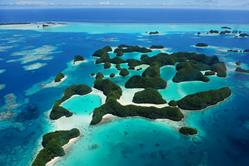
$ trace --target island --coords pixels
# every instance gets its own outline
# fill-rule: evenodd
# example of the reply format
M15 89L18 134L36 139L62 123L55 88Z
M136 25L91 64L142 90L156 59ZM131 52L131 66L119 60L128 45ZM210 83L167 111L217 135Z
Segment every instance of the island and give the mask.
M207 33L214 34L219 34L219 31L217 30L211 30Z
M104 69L107 69L111 67L111 63L109 62L105 62L104 65Z
M124 53L137 52L144 53L153 52L149 49L144 47L137 46L123 45L119 45L114 51L114 53L118 54L116 53L120 52L118 53L122 52L122 54Z
M104 78L104 77L103 73L98 72L95 77L96 79L100 79Z
M120 70L120 75L123 77L127 77L125 76L129 75L129 71L128 70L123 68L123 69Z
M234 70L237 72L244 73L249 73L249 69L247 70L240 67L238 67Z
M108 79L96 79L94 83L94 88L98 89L99 90L103 91L103 94L107 96L107 101L110 98L119 99L121 97L122 93L122 89L117 85L110 80Z
M173 82L180 83L180 82L191 81L197 81L208 82L209 80L209 78L204 75L203 75L201 71L203 71L211 69L212 68L208 65L197 61L189 61L185 62L181 62L176 65L176 68L177 72L173 79Z
M32 166L44 166L50 161L56 157L60 157L65 155L65 150L64 152L63 146L67 144L70 140L74 138L79 137L80 133L80 132L78 129L74 128L75 129L67 130L57 131L46 134L43 137L42 144L43 148L38 154L32 164Z
M85 58L79 55L76 55L74 58L73 62L74 64L78 62L81 62L85 60Z
M113 74L112 72L109 76L111 77L109 78L114 78L115 76L114 72Z
M67 117L73 116L72 115L72 113L66 109L60 106L61 102L62 103L73 96L74 95L85 95L91 92L92 90L91 88L86 85L82 84L78 84L80 85L73 85L65 89L63 97L55 102L49 116L51 120L56 120L64 116Z
M197 130L195 128L185 127L181 127L179 130L180 133L184 135L188 135L186 136L191 135L196 135L197 134Z
M231 95L231 91L230 88L226 87L218 89L201 92L199 92L194 94L188 95L178 101L177 102L178 107L185 110L199 110L207 108L209 106L214 105L222 101L223 101Z
M162 45L153 45L149 48L152 49L163 49L165 47Z
M149 88L162 89L166 88L167 84L166 81L159 77L154 77L156 78L150 77L142 77L138 75L134 75L136 76L132 76L125 84L125 87L128 88Z
M92 120L90 124L95 125L101 122L103 116L107 114L111 114L115 116L122 117L131 117L138 116L150 119L169 119L175 121L181 121L184 116L178 107L165 107L161 108L153 107L145 107L133 105L128 105L124 106L122 105L114 99L110 99L104 104L98 108L95 109L93 113Z
M208 47L208 44L204 43L198 43L194 46L199 47Z
M245 33L241 33L240 32L239 37L244 38L249 37L249 34Z
M149 88L147 89L146 89L142 91L136 92L133 98L133 102L136 103L141 103L158 104L165 104L166 102L161 95L156 89Z
M55 82L59 82L63 80L62 79L66 76L64 74L60 72L60 73L57 74L54 80Z
M148 35L155 35L160 33L157 31L152 31L148 33L150 34Z

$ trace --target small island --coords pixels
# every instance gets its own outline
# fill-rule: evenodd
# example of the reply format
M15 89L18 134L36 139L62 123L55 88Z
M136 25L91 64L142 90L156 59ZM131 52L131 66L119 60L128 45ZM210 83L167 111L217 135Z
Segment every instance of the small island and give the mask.
M129 75L129 71L126 69L121 69L120 72L120 76L125 77Z
M60 72L60 73L57 74L54 80L56 83L62 81L62 79L66 76L64 74Z
M198 43L194 46L199 47L208 47L208 44L204 43Z
M73 63L76 64L77 62L81 62L85 60L85 58L79 55L76 55L74 58Z
M136 103L141 103L158 104L165 104L166 102L162 97L160 93L157 90L149 88L147 89L146 89L142 91L136 92L133 98L133 102Z
M209 106L214 105L222 101L223 101L231 95L231 91L230 88L226 87L218 89L201 92L200 92L193 94L187 96L183 98L178 101L177 102L178 107L185 110L199 110L207 108Z
M109 98L119 99L121 97L122 93L122 89L117 85L110 80L108 79L96 79L94 83L94 88L98 89L99 90L103 91L104 95L108 96L107 97L107 101L109 96Z
M190 135L196 135L197 134L197 130L195 128L185 127L181 127L179 130L179 131L181 134L189 136Z
M134 76L133 76L126 82L125 87L128 88L147 88L162 89L166 88L167 84L166 81L159 77L154 77L156 78L150 77L143 77L136 75Z
M165 47L162 45L153 45L149 48L152 49L163 49Z
M157 31L152 31L147 33L149 33L149 35L156 35L160 33Z
M240 67L238 67L234 70L237 72L244 73L248 73L249 75L249 69L247 70Z
M63 146L67 144L72 139L80 136L80 131L77 129L75 128L71 130L57 131L46 134L43 137L42 144L43 148L38 154L32 164L32 166L46 166L47 163L56 157L60 157L65 155L65 150L64 152Z

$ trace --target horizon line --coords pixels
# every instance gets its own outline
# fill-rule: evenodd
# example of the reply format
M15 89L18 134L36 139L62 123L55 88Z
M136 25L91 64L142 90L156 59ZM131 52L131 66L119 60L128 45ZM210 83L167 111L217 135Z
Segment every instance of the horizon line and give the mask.
M177 9L182 10L180 9L198 10L225 10L242 11L249 11L249 9L247 8L210 8L192 7L175 7L159 6L155 6L151 7L143 6L139 7L139 6L102 6L71 6L73 7L63 6L58 7L50 6L30 6L26 7L22 6L0 6L0 10L5 9L34 9L32 10L39 9Z

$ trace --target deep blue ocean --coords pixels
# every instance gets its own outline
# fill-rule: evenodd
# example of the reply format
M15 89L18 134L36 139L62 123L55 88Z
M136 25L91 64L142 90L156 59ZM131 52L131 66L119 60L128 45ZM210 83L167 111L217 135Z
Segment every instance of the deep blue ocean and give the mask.
M245 24L249 23L249 11L224 10L184 9L125 9L121 8L115 9L114 8L108 9L109 8L103 9L89 9L84 9L21 9L11 9L0 10L0 23L5 23L12 22L16 23L21 22L52 21L81 22L94 22L125 23L219 23L217 24L226 23L234 23Z
M25 26L10 28L0 28L0 145L0 166L29 166L40 148L42 134L55 130L53 124L48 118L49 110L53 104L63 93L64 89L73 84L83 83L92 86L94 80L89 74L100 71L106 75L117 71L112 68L104 71L103 66L94 64L92 55L95 50L107 45L115 47L121 44L140 45L148 47L156 44L164 45L170 52L185 51L203 53L209 55L217 55L221 60L226 62L229 76L225 79L219 78L211 78L209 83L193 82L176 84L169 80L175 75L174 67L162 69L162 77L168 81L168 87L160 92L167 101L171 99L178 99L186 95L199 91L227 86L232 89L233 95L226 101L202 111L185 111L186 117L179 125L187 125L198 129L199 135L192 137L186 137L178 133L174 124L152 121L141 118L128 118L92 127L87 123L93 108L100 105L99 96L88 96L78 100L79 108L75 107L75 103L67 105L68 109L74 110L75 116L84 116L80 129L83 135L67 154L55 165L60 166L108 166L124 165L151 166L165 165L188 166L219 166L223 165L232 166L249 166L249 114L248 110L249 94L249 75L234 72L235 62L240 61L243 67L249 69L249 53L226 53L227 49L237 49L242 50L249 49L249 38L236 38L232 36L212 36L207 35L197 36L197 32L204 32L210 29L221 29L221 25L229 26L236 30L242 30L249 33L249 11L162 9L38 9L34 10L17 9L13 10L1 9L0 14L0 23L23 23L47 21L67 22L61 27L52 27L45 30L33 29ZM62 71L69 77L58 86L46 88L42 86L52 81L57 73ZM82 54L88 61L77 66L72 66L71 61L76 54ZM204 49L193 47L196 43L206 42L211 46ZM161 35L150 36L144 33L149 30L151 31L160 30ZM112 81L123 85L127 78L116 77ZM140 58L139 53L125 55L124 57L135 58ZM77 122L77 118L65 121L65 125ZM97 149L88 148L96 145Z

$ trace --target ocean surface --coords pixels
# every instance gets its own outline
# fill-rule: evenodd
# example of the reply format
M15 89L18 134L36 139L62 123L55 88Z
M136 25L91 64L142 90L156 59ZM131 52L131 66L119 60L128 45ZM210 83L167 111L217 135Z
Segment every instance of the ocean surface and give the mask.
M38 24L0 26L0 162L0 166L26 166L30 164L41 147L41 139L43 134L59 129L79 128L82 134L80 138L55 165L60 166L80 165L85 166L115 166L136 165L147 166L168 165L201 166L199 165L216 166L224 165L231 166L237 165L242 166L249 166L249 114L248 110L249 94L249 75L234 72L235 62L240 61L244 68L249 69L249 53L228 53L227 49L249 50L249 38L236 38L230 35L196 35L197 32L205 33L211 29L221 30L221 26L228 26L235 30L239 30L249 33L249 13L245 11L187 10L175 10L151 9L148 13L147 9L80 9L68 10L64 9L52 10L5 10L0 10L0 23L54 21L59 21L64 23L44 29L38 28ZM171 81L176 72L173 66L161 68L162 77L168 82L168 88L159 91L167 101L179 99L191 93L228 86L232 89L232 96L224 102L201 111L184 111L185 117L182 122L160 121L153 121L142 118L135 118L117 119L111 122L95 126L89 126L92 110L102 104L101 98L96 95L76 96L61 105L73 112L74 116L56 121L50 121L48 115L54 101L62 96L64 89L73 84L83 83L92 86L94 79L90 74L101 71L106 75L119 72L113 67L105 71L102 65L95 65L92 55L95 50L107 45L115 47L121 44L148 46L161 44L167 48L167 52L185 51L203 53L210 55L217 55L221 60L225 61L228 69L228 78L211 77L208 83L197 82L175 83ZM185 125L198 128L198 136L188 137L179 134L178 127ZM57 73L63 71L68 78L60 84L55 86L50 84ZM84 56L87 61L76 66L72 65L72 58L78 54ZM122 86L128 78L115 77L112 80ZM199 42L209 43L209 48L197 48L192 46ZM124 58L131 58L138 59L141 55L137 53L124 54ZM148 31L159 31L160 35L147 35ZM131 71L130 75L139 74L143 71ZM148 56L153 56L159 52L155 51Z
M53 21L59 21L82 22L90 22L97 23L95 22L124 23L188 23L236 23L245 24L249 23L248 16L249 18L249 11L233 10L215 10L193 9L163 9L159 8L153 9L133 8L135 9L117 8L86 8L84 9L0 9L0 23L21 22Z

